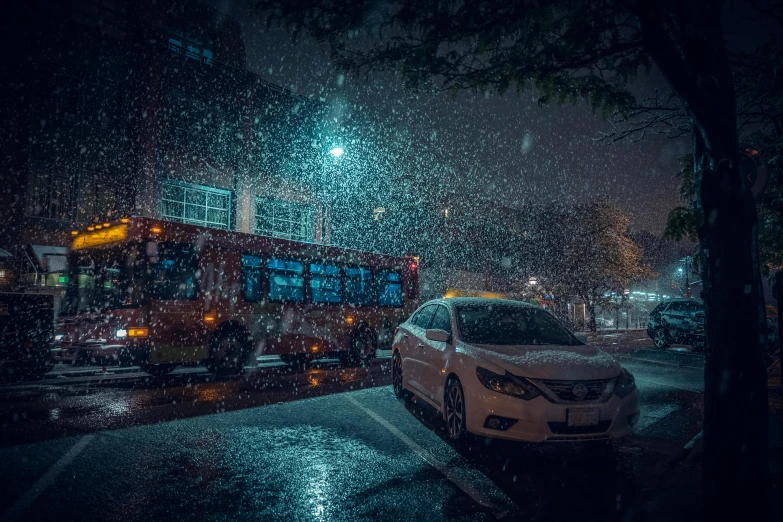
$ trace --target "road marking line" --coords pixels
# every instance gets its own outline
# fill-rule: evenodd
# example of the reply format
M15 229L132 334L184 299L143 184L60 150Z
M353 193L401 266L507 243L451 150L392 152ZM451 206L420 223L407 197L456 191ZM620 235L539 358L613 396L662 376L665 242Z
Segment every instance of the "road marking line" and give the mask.
M38 497L42 493L52 484L57 477L74 459L87 445L94 438L95 434L89 434L84 436L61 457L18 501L8 510L3 518L3 522L17 521Z
M386 420L376 413L368 408L360 404L357 400L350 396L346 395L346 398L353 404L384 427L420 456L424 460L441 473L461 490L469 496L477 503L483 507L498 512L502 511L495 504L472 486L466 482L444 464L439 461L420 445L415 442Z
M703 437L703 430L702 430L696 434L684 447L684 449L689 450L693 448L697 441L699 439Z
M692 389L661 382L645 378L642 378L634 376L636 381L644 381L661 386L664 386L691 392L696 393L704 393L704 390L696 390Z
M641 432L658 422L670 414L675 412L681 409L676 405L670 404L651 409L649 412L645 412L642 417L642 421L637 425L634 431Z
M615 355L615 357L628 359L650 363L666 365L673 366L680 368L684 368L693 369L701 371L705 371L703 367L697 367L666 362L643 358L634 357L626 355Z

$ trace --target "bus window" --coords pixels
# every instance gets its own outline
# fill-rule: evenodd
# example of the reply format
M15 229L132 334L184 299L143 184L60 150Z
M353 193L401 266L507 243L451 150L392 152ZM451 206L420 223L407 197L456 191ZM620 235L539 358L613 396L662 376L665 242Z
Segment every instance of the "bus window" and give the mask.
M198 259L193 245L179 244L161 244L158 251L157 262L151 264L152 281L152 293L155 298L162 300L193 300L197 298L199 290L198 279Z
M346 302L350 304L362 306L370 306L374 304L373 275L371 269L358 267L359 268L345 267L346 282L345 285Z
M390 270L378 270L376 278L378 289L378 305L388 307L401 307L403 303L401 278L398 272Z
M342 300L342 293L339 267L321 264L310 263L310 285L312 300L315 303L340 303Z
M303 275L304 267L303 262L278 259L269 259L267 265L269 276L269 299L275 301L302 302L305 300L304 289L304 279Z
M253 255L242 255L242 292L243 296L246 301L257 302L263 300L262 275L261 257Z

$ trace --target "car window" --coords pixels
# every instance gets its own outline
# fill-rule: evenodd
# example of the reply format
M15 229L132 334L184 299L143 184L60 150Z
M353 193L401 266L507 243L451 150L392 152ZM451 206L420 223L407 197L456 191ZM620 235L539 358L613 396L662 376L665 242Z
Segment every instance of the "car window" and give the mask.
M436 305L428 305L416 314L413 319L413 324L421 328L426 329L429 327L431 321L435 311L436 311Z
M679 302L671 302L666 310L666 313L682 313L683 311L683 303Z
M504 305L458 306L456 313L460 339L469 343L503 345L576 345L581 343L549 313L531 306Z
M451 321L450 314L448 310L445 306L438 306L432 321L429 327L431 329L438 329L443 330L451 334Z

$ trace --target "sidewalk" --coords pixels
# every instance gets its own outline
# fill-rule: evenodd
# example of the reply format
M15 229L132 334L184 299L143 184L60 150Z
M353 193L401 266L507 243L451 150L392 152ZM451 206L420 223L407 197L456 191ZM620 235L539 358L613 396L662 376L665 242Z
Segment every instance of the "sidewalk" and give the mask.
M702 485L703 438L697 437L690 448L686 448L663 466L665 470L645 491L632 520L647 521L672 520L703 520ZM781 367L779 358L770 368L768 383L769 403L769 456L770 486L768 494L769 502L769 514L779 511L779 500L783 495L783 393L781 393Z

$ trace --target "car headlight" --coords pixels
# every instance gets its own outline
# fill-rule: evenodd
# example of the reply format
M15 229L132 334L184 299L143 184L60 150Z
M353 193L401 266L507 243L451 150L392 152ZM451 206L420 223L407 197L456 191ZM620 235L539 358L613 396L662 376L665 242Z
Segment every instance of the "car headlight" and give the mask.
M64 338L64 334L57 334L54 336L54 340L58 342L63 340Z
M525 378L514 376L508 373L504 375L496 373L484 368L478 367L476 371L478 379L486 388L499 393L510 395L524 399L529 400L541 395L541 391L531 382Z
M115 333L115 337L120 338L125 338L128 336L128 332L127 329L117 329Z
M622 369L622 373L617 379L616 384L614 388L614 394L621 398L626 397L636 389L635 382L633 375L628 371L626 369Z

